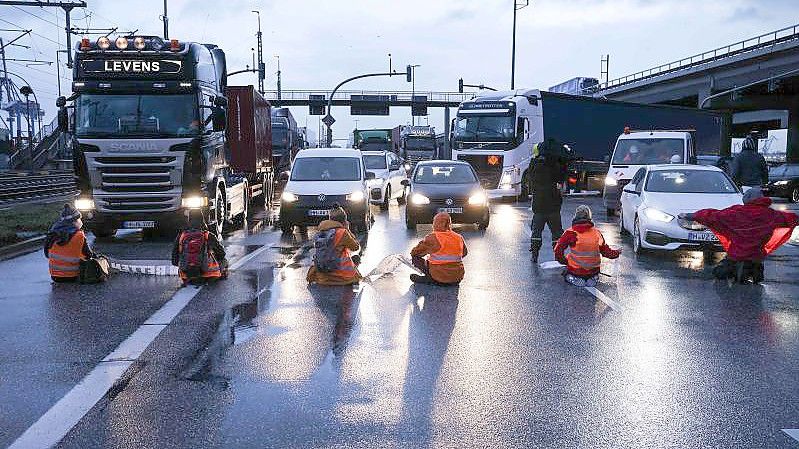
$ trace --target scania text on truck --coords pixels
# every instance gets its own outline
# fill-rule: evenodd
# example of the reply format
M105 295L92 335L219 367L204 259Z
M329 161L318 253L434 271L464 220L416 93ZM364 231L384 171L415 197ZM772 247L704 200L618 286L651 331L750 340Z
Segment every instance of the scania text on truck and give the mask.
M112 39L101 36L95 43L84 38L77 44L73 77L73 93L69 99L59 97L59 126L70 131L73 139L73 162L79 193L76 205L84 214L87 227L99 236L110 236L119 228L173 228L184 225L184 212L189 209L202 209L213 230L219 234L227 223L246 217L249 195L248 174L233 172L226 144L226 72L224 51L214 45L171 40L167 42L152 36L129 36ZM68 101L73 102L73 123L69 124Z
M645 105L533 90L519 90L511 92L493 92L462 103L454 121L451 158L472 163L490 197L526 196L528 187L528 168L535 144L551 138L560 144L568 146L574 159L570 165L569 188L586 189L593 184L600 188L608 170L610 155L619 134L625 127L641 129L697 129L697 140L704 145L697 147L700 154L729 154L729 144L724 145L731 118L727 113L661 105Z

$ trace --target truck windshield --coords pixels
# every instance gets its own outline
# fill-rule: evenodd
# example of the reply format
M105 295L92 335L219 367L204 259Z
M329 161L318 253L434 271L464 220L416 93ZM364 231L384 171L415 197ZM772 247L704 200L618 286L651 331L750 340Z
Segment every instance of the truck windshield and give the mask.
M737 189L725 174L721 172L706 170L665 170L663 171L653 171L649 174L646 185L646 190L650 192L671 193L693 193L716 194L732 194L737 193Z
M387 167L386 163L386 159L384 155L363 155L364 164L367 170L372 169L386 169Z
M75 133L77 137L118 137L122 138L137 137L187 137L199 135L203 127L199 119L196 96L190 94L168 95L127 95L83 94L76 101L76 114Z
M672 161L673 156L679 156L679 163L687 163L683 159L685 144L684 140L671 138L657 139L623 139L618 141L613 157L612 163L619 165L637 165L666 164L677 161Z
M514 117L505 115L501 116L483 115L470 115L468 116L460 116L456 119L454 136L456 140L466 141L507 142L511 141L514 136Z
M289 147L289 140L288 129L284 127L275 126L275 123L273 122L272 136L272 140L273 150L276 154L282 154L285 149Z
M435 150L435 142L433 139L425 138L407 138L405 144L406 150L416 150L431 151Z
M361 170L359 158L347 157L307 157L296 159L291 171L291 181L357 181L361 179Z

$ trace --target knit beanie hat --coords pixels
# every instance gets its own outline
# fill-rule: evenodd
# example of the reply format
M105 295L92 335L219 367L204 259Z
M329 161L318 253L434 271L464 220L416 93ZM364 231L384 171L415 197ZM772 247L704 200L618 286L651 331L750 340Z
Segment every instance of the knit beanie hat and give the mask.
M747 190L743 195L743 200L744 204L748 203L756 199L763 197L762 191L759 187L755 187Z
M339 207L334 207L329 214L329 219L343 224L348 221L348 217L346 212L343 208Z
M66 202L60 216L60 220L67 222L73 222L77 220L82 218L81 212L74 208L72 204Z
M574 216L574 221L583 220L592 220L592 213L590 208L586 205L579 205L576 209Z

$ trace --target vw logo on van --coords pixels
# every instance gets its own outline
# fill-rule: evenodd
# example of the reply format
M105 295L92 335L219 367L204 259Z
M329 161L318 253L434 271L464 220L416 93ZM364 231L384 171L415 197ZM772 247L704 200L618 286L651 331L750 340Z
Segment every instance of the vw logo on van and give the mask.
M320 202L324 202L326 199L326 195L324 194L319 194L318 197L318 199Z
M449 198L445 200L445 202L447 206L452 206L454 202L453 199Z

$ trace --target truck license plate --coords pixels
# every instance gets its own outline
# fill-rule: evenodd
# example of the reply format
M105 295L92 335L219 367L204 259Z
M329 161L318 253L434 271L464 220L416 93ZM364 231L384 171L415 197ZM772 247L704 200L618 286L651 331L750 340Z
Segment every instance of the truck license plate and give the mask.
M440 213L444 213L457 214L463 213L463 209L462 207L458 207L456 208L438 208L438 212Z
M690 241L709 242L718 242L718 238L714 233L710 232L689 232L688 237Z
M128 229L153 228L155 228L155 221L124 221L123 224L123 228Z
M327 216L330 214L330 210L309 210L308 212L308 216L317 217Z

